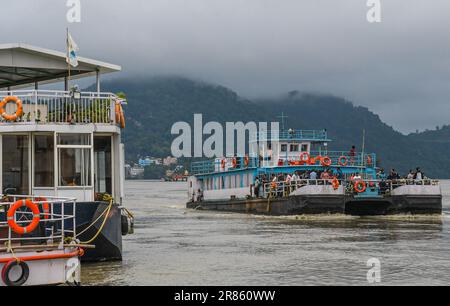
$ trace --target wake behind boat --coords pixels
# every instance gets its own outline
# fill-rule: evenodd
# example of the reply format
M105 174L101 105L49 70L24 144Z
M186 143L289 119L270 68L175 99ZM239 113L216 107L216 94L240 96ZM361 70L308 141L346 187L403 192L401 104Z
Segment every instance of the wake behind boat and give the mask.
M188 179L190 200L187 204L187 208L258 214L277 215L328 214L342 214L362 216L404 214L442 214L442 195L439 181L425 178L419 168L415 174L402 180L394 170L387 178L378 164L376 154L372 153L356 152L355 147L348 151L328 151L328 145L330 141L326 130L312 131L298 131L291 130L280 132L278 136L269 136L266 145L259 146L259 156L232 157L192 163L192 176ZM252 139L259 143L262 137L258 135Z

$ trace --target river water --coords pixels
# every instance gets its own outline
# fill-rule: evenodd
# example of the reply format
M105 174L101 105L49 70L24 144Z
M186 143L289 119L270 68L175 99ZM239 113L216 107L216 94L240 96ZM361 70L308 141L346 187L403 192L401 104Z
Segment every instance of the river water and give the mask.
M443 217L390 217L362 218L342 216L296 217L269 217L187 210L185 204L187 195L185 183L170 183L143 181L127 181L126 186L126 204L136 216L135 234L124 238L124 261L119 263L86 264L82 266L82 281L84 285L245 285L269 286L274 285L367 285L367 260L377 258L381 263L381 285L450 285L450 180L442 183L445 211Z

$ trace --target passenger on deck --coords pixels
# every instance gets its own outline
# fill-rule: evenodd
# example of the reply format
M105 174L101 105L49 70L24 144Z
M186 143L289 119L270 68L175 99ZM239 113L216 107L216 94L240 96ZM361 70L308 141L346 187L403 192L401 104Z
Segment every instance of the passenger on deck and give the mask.
M419 181L423 180L424 176L420 168L418 167L416 170L415 176L414 179Z
M311 180L317 180L317 172L314 170L313 169L310 173L309 178Z
M377 179L382 180L386 179L386 175L384 171L384 169L380 169L379 171L378 169L377 175Z
M330 179L329 173L327 171L323 171L320 178L323 180L327 180Z
M200 189L198 189L197 196L197 202L202 202L203 200L203 191Z
M397 173L395 169L391 169L390 173L387 179L390 180L396 180L400 179L400 177L398 173Z
M353 166L355 163L356 150L356 146L353 145L349 153L350 161L351 165Z
M261 182L259 177L256 177L254 184L254 196L257 198L261 197L260 196L260 192Z
M407 180L414 180L415 174L413 170L410 170L407 176Z

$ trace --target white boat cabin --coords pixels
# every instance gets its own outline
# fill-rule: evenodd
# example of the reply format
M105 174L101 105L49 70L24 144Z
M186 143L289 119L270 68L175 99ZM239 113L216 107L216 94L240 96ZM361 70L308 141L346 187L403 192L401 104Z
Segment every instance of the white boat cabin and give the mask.
M74 79L91 76L96 77L97 87L95 92L81 92L76 89L70 89L68 69L64 53L18 44L0 45L0 102L7 97L17 97L22 103L23 115L14 120L8 120L4 116L0 116L0 185L2 194L33 195L56 197L74 197L80 202L92 202L101 194L109 194L119 201L123 197L124 161L124 149L121 143L121 129L117 121L117 104L124 102L114 94L100 92L100 75L121 70L118 66L79 57L79 66L71 69L70 74L73 83ZM39 87L49 83L60 83L61 90L41 90ZM8 103L3 107L7 114L13 114L19 109L15 103Z

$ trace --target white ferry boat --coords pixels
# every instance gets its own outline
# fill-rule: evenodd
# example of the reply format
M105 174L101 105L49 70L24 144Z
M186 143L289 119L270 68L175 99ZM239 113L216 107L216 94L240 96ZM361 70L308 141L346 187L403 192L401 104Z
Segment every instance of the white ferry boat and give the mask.
M189 197L188 208L260 214L279 215L326 214L371 215L410 214L442 214L442 195L439 181L426 178L419 174L416 178L402 179L398 177L387 178L378 166L377 155L372 153L358 152L353 148L347 151L329 151L330 140L326 130L310 131L290 131L281 131L274 136L256 135L253 139L259 146L257 156L226 157L192 164L191 175L188 181Z
M69 274L73 284L79 282L79 269L72 273L62 273L73 270L80 254L83 261L122 260L122 236L132 231L133 217L122 205L124 190L124 147L121 141L121 131L125 126L123 108L124 100L112 93L101 92L100 75L122 70L119 66L85 58L78 58L79 66L68 70L65 53L21 44L8 44L0 46L0 184L3 196L0 205L0 241L5 244L0 247L0 268L2 272L0 285L28 285L65 283ZM69 80L95 76L97 87L93 92L82 92L75 88L70 88ZM19 271L18 279L12 281L7 274L10 269ZM50 84L56 84L60 90L50 90Z

